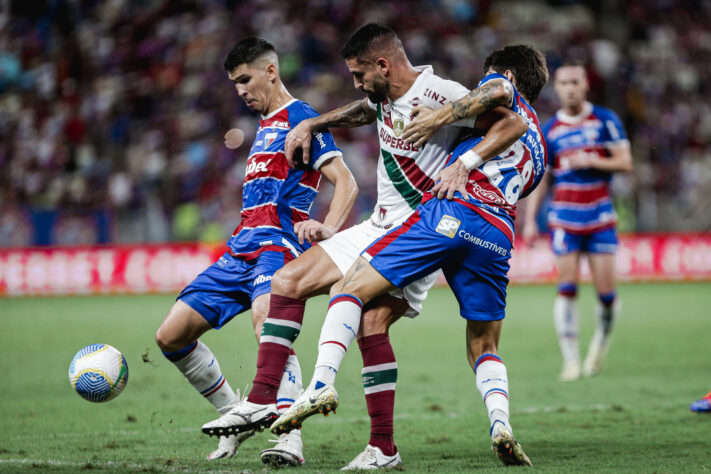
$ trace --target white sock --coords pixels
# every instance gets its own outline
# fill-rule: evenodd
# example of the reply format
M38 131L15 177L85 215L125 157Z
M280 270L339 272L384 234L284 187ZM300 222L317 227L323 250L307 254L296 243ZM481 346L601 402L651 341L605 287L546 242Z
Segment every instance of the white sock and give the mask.
M296 354L292 354L288 357L277 394L277 410L279 414L286 412L291 406L302 390L302 375L300 365Z
M230 407L237 402L238 398L224 377L218 362L213 354L207 346L199 340L195 342L195 347L179 360L172 360L170 356L189 349L192 345L180 351L166 355L184 376L189 383L211 403L222 414L228 411Z
M580 363L580 356L578 335L579 331L579 321L576 306L576 298L568 296L559 295L555 298L553 313L555 326L558 337L559 344L564 364L577 362Z
M322 327L319 342L319 351L313 378L309 386L311 389L318 388L324 385L333 385L338 371L348 348L355 338L358 331L362 312L362 305L359 299L351 295L341 294L333 297L329 305L328 311Z
M476 385L482 397L487 410L490 422L490 434L492 438L499 434L502 428L506 428L513 434L509 419L508 381L506 368L500 358L491 354L484 354L479 359L476 369Z

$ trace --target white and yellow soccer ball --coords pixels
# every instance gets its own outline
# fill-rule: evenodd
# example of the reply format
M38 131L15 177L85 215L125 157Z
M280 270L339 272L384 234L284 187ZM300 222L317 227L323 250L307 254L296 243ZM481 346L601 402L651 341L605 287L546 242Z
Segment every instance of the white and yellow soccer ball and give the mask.
M72 360L69 369L69 380L72 387L82 398L92 402L106 402L118 396L124 390L128 377L128 367L125 359L119 351L110 345L106 344L91 344L78 351Z

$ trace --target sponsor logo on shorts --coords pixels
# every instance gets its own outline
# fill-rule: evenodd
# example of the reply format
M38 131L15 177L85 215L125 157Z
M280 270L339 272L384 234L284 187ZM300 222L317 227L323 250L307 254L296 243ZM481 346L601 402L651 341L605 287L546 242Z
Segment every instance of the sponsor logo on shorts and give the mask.
M463 229L459 231L458 236L463 239L473 244L492 251L501 255L505 257L509 257L509 250L493 242L482 239L469 233Z
M263 275L260 275L255 278L253 286L257 286L258 285L266 282L271 281L272 277L271 275L267 276Z
M460 225L461 221L451 216L444 215L441 219L436 228L435 231L450 238L455 238L456 232Z

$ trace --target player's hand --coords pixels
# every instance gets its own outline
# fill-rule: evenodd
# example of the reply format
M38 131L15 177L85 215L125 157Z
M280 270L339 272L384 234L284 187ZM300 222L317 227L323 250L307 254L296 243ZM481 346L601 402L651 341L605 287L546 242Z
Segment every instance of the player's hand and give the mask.
M522 237L525 243L530 246L534 246L537 240L539 232L538 231L537 224L534 222L525 221L523 226Z
M431 190L432 194L436 194L438 199L443 199L445 196L448 200L452 200L456 191L459 191L466 201L470 199L466 190L466 185L468 181L469 172L459 159L439 172L436 178L437 183Z
M298 153L295 153L298 148L302 150L301 158L304 162L304 164L308 164L311 139L312 133L312 129L308 120L302 121L289 131L285 140L285 153L288 165L293 169L299 163L296 163L295 154L298 159Z
M571 155L567 157L567 167L571 169L587 169L592 168L592 162L594 158L594 155L584 152L580 152Z
M415 147L422 147L426 142L438 129L435 118L435 110L422 106L414 107L411 113L412 117L416 117L403 129L402 139L408 143L412 143Z
M313 219L310 219L305 221L297 222L294 227L294 230L298 238L299 244L303 244L305 241L310 243L325 240L331 237L335 234L335 230Z

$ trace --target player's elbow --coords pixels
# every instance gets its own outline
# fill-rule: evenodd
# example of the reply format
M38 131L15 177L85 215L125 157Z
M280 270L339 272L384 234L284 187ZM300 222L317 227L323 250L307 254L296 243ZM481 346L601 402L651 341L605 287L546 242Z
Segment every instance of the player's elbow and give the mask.
M354 201L359 191L359 189L355 179L350 171L346 167L336 178L334 185L336 189L340 188L342 191L341 195L348 196L350 201Z
M507 83L502 80L500 84L495 87L491 92L492 96L491 98L491 102L497 105L504 106L508 106L511 104L513 97L513 91L510 87L506 87Z
M508 124L512 131L512 134L517 136L519 138L525 134L528 130L528 125L524 118L517 114L513 114L506 118Z
M633 163L631 157L627 159L625 159L622 163L622 165L620 171L627 172L629 172L633 171Z

